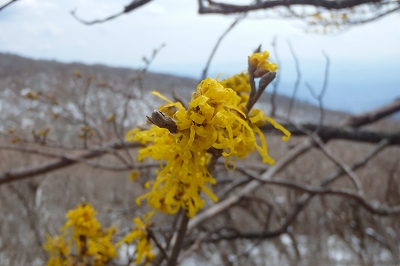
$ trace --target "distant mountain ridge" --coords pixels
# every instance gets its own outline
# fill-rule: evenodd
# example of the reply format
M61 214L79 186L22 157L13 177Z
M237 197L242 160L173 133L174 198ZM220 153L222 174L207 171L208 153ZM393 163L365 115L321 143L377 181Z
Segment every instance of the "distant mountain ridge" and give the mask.
M70 78L75 76L77 71L83 76L94 76L99 77L114 85L118 89L122 90L131 84L132 78L139 73L139 69L134 69L118 67L111 67L99 64L89 65L81 63L62 63L52 60L36 60L23 57L18 55L6 53L0 53L0 92L9 86L10 82L15 85L12 86L21 90L27 87L35 88L41 90L48 91L57 90L60 82L65 84L71 82ZM143 81L143 88L149 91L156 90L171 96L173 91L183 99L189 99L191 94L197 88L198 80L182 77L148 71L145 75ZM316 122L320 113L319 108L308 103L295 101L292 112L292 118L299 122ZM286 117L288 108L290 103L290 98L280 95L276 95L277 114L282 117ZM326 118L325 123L330 124L335 124L347 117L348 113L326 110L325 113ZM264 93L257 106L268 113L271 108L270 101L270 94Z

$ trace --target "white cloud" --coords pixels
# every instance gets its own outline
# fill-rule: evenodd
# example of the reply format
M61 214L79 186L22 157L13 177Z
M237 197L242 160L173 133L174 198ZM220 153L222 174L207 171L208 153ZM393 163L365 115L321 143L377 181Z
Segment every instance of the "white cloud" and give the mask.
M57 10L59 5L54 1L48 0L22 0L24 1L19 1L15 3L11 6L8 8L14 8L19 11L17 12L24 13L30 13L30 15L33 15L38 17L45 18L48 14L48 12L53 12Z
M145 14L147 14L155 16L160 16L166 14L166 9L161 5L156 2L151 2L146 9Z

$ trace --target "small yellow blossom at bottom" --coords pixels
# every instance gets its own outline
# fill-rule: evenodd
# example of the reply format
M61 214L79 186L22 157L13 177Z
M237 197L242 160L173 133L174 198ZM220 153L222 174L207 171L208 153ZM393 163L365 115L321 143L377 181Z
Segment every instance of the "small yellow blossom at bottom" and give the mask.
M49 235L46 235L47 240L45 244L43 244L43 249L49 253L49 258L47 262L47 266L61 266L68 265L67 257L70 252L70 247L66 240L65 239L65 234L58 236L54 238Z
M90 204L80 204L77 208L68 212L66 216L69 219L61 229L62 234L54 238L47 236L47 242L43 245L43 249L49 253L49 258L47 262L47 266L59 266L81 265L104 266L113 258L117 256L116 247L112 244L111 239L118 230L114 227L110 227L106 229L102 229L100 224L95 217L96 212Z
M129 179L133 181L136 181L137 178L140 174L140 172L136 170L135 170L131 172L129 176Z
M111 122L115 120L115 114L111 114L106 120L107 122Z
M154 252L152 252L152 248L149 237L147 231L147 225L142 222L140 218L137 217L132 221L136 224L133 230L120 241L115 246L119 246L124 243L129 244L136 240L137 240L135 255L136 253L135 264L140 264L144 258L145 266L151 263L155 256Z

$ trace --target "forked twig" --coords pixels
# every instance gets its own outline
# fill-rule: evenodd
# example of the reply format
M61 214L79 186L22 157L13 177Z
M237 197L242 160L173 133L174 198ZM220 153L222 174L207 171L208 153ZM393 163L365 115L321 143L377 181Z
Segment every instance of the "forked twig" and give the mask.
M320 93L316 93L312 87L308 82L304 83L309 90L314 98L318 101L320 113L319 126L316 130L317 131L318 131L320 126L322 126L324 118L324 112L323 103L322 101L326 91L327 90L329 73L330 67L330 59L327 54L323 51L322 52L322 53L326 59L326 63L324 79L323 85L321 90Z
M297 76L293 91L288 110L287 119L288 121L290 118L290 117L296 95L300 84L301 78L301 73L300 68L299 61L296 54L295 53L290 41L288 41L288 45L290 49L290 51L294 59L295 63L296 70Z
M336 195L348 197L354 199L369 211L376 214L386 216L400 213L400 205L391 207L374 204L369 202L362 196L347 189L339 189L327 188L328 185L345 173L342 169L324 179L317 188L312 186L292 181L266 179L264 174L260 176L256 173L245 169L241 169L242 172L248 176L253 178L253 182L282 186L307 192L302 195L291 212L284 218L277 229L271 231L243 233L236 232L233 234L205 239L202 242L217 242L223 240L230 240L242 238L247 239L258 239L273 238L287 232L287 229L301 211L311 199L316 195ZM374 157L389 144L388 140L384 140L370 150L370 151L365 157L353 164L351 168L353 171L365 165L368 161ZM211 217L207 215L199 221L193 219L189 225L190 229L194 228L200 223ZM232 206L224 204L226 209ZM218 205L218 204L209 208L207 211ZM236 194L229 198L236 198ZM240 194L245 188L239 192ZM213 216L218 213L216 211Z
M208 69L213 58L220 44L226 35L241 21L246 17L246 12L245 14L237 18L225 31L218 39L209 57L205 67L202 73L201 80L204 80L207 76Z
M19 0L12 0L2 6L0 7L0 11L9 5Z
M188 230L191 230L206 220L225 210L239 202L244 195L250 193L260 185L260 181L253 180L241 190L237 193L222 201L212 206L203 212L191 219L188 226ZM295 159L309 150L313 147L314 143L307 138L305 141L297 146L287 153L285 157L284 157L266 171L261 177L264 180L269 180L275 175L295 160Z
M358 177L347 164L344 163L331 152L326 146L319 136L314 132L309 131L309 130L298 125L294 124L297 127L301 130L307 133L310 138L314 141L325 155L339 167L346 172L357 191L361 196L363 194L362 187L361 183Z
M70 12L73 17L77 20L83 24L88 25L98 24L101 23L111 20L120 16L127 13L131 12L131 11L140 7L148 3L153 0L133 0L129 5L125 6L124 10L120 12L102 19L98 19L90 21L87 21L80 18L76 15L76 10L73 10Z

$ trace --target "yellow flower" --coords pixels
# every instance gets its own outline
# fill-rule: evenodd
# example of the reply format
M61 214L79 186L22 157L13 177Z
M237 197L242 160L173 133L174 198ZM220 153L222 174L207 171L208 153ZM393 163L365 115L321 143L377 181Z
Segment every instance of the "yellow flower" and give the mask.
M270 63L268 60L269 56L269 52L268 51L264 51L261 53L255 53L250 56L248 60L249 66L250 66L257 70L253 73L255 77L260 77L264 74L268 72L273 72L277 70L278 69L278 65L274 63Z
M30 90L30 91L27 92L25 96L29 99L34 100L38 100L40 98L41 94L42 93L38 92L40 93L36 92Z
M115 120L115 114L112 114L108 117L107 117L106 121L109 122L111 122Z
M52 257L50 258L49 258L46 265L49 266L69 266L68 261L59 257Z
M140 218L137 217L132 221L136 224L133 230L120 241L117 244L118 247L124 243L129 244L136 240L137 240L135 255L136 253L135 264L140 264L144 258L145 260L145 266L151 263L155 256L154 252L152 251L152 247L150 241L147 231L147 226L142 222Z
M16 128L14 127L10 127L7 131L7 133L11 135L16 133Z
M101 227L100 223L94 217L97 213L90 204L80 204L77 208L68 212L66 216L68 219L63 228L65 229L72 226L74 237L84 236L91 237L96 236Z
M189 151L179 156L178 151L172 159L168 161L165 167L158 172L157 178L152 187L151 191L137 198L136 202L139 204L141 200L146 199L150 206L163 212L167 212L174 215L180 208L186 209L188 217L193 217L199 209L204 206L204 201L200 196L199 192L203 191L212 199L216 201L217 197L207 188L207 183L212 184L217 183L205 167L210 155L205 152L194 153Z
M82 75L80 71L78 70L75 71L75 76L78 78L82 78Z
M49 235L45 235L47 240L45 244L43 244L43 249L49 253L49 258L47 262L47 266L60 266L67 265L67 258L70 252L70 247L65 239L65 234L58 236L54 238Z
M129 176L129 179L133 181L135 181L140 174L140 172L136 170L135 170L131 172Z
M219 81L221 85L225 87L225 88L229 88L233 89L236 93L241 94L239 93L244 92L248 93L251 90L249 82L249 76L247 72L246 73L242 72L242 73L234 75L223 80Z
M162 116L166 118L173 127L169 127L162 123L153 122L162 127L154 126L147 130L142 131L135 129L128 132L126 136L128 141L137 141L147 146L140 149L138 159L142 160L148 157L157 160L165 160L165 165L158 171L156 180L145 184L150 191L136 199L137 205L144 199L154 209L173 214L182 208L186 210L187 216L192 217L204 206L204 201L201 197L201 191L216 202L218 198L209 190L209 185L213 185L216 181L206 168L211 156L208 152L211 148L219 150L226 159L226 166L239 158L244 158L255 149L259 152L263 159L263 162L273 164L274 160L268 155L266 140L259 127L268 122L285 134L284 140L289 139L290 133L272 119L264 115L260 109L250 110L248 116L245 107L249 98L250 85L248 73L242 73L219 82L210 78L205 79L197 86L197 90L193 94L187 109L179 102L173 102L155 90L151 93L168 102L158 109L163 112ZM254 67L254 72L276 71L277 65L268 62L269 52L257 53L249 57L249 64Z
M149 130L145 131L141 131L134 136L134 140L143 144L152 143L154 145L150 145L144 148L140 149L138 158L140 161L147 157L150 157L155 160L159 160L163 159L167 160L171 156L173 156L174 151L170 149L174 144L174 137L170 134L168 130L164 128L160 128L156 126L152 126Z
M108 264L109 260L117 256L116 247L112 244L111 239L117 232L115 227L108 228L104 231L95 217L96 212L90 204L80 204L77 208L68 212L66 216L69 219L61 229L62 234L54 238L47 236L47 242L43 245L43 249L47 251L50 255L46 265L74 265L89 264L96 266L103 266Z
M88 249L87 251L87 255L92 257L93 261L93 265L97 266L106 265L109 259L113 258L117 256L117 252L115 246L111 243L111 239L116 232L117 231L115 227L112 227L107 229L105 233L100 234L100 235L94 238L88 238L87 245Z

